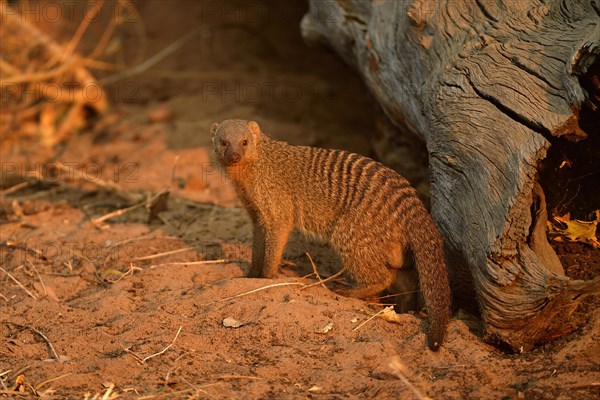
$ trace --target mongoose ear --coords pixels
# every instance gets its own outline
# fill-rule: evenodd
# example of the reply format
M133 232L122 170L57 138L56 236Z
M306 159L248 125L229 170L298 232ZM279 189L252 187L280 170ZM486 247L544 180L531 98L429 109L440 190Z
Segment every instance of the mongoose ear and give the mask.
M261 131L259 126L257 122L253 121L249 121L248 123L248 127L253 134L254 135L256 136L260 134Z
M210 130L212 137L214 137L219 126L219 123L216 123L216 122L211 125Z

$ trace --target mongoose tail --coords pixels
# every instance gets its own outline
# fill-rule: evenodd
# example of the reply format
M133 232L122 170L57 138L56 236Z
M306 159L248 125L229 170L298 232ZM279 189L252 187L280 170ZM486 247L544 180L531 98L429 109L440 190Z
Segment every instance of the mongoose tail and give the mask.
M430 322L427 337L427 344L430 349L436 351L443 343L450 317L451 295L444 253L444 245L437 228L432 219L423 206L419 203L419 207L415 209L415 214L407 219L407 231L410 232L409 243L415 259L421 290L424 297Z

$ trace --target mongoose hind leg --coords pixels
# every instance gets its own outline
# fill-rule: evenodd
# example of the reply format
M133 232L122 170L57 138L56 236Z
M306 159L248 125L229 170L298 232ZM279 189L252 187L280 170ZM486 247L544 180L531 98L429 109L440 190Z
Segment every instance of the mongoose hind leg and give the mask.
M389 287L394 283L395 272L384 265L373 268L372 273L367 275L359 274L353 274L351 270L349 274L354 277L357 286L347 289L332 289L335 293L348 297L353 297L363 299L373 297ZM362 264L360 267L366 270L373 267Z

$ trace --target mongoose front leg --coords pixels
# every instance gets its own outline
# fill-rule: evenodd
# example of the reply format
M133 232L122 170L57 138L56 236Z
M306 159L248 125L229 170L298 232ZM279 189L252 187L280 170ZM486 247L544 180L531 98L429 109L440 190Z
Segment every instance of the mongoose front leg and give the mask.
M263 271L264 267L265 255L265 231L263 227L254 221L253 239L252 258L252 264L248 276L250 278L258 278L262 276Z
M279 224L265 229L264 265L262 273L262 277L267 278L273 278L277 272L282 259L283 252L287 243L288 238L292 228L291 224Z

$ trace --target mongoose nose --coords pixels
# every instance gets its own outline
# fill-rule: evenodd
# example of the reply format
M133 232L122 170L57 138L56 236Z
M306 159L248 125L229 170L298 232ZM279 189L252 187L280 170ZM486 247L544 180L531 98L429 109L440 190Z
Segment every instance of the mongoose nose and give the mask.
M238 153L232 153L229 157L229 164L234 164L240 161L241 157Z

